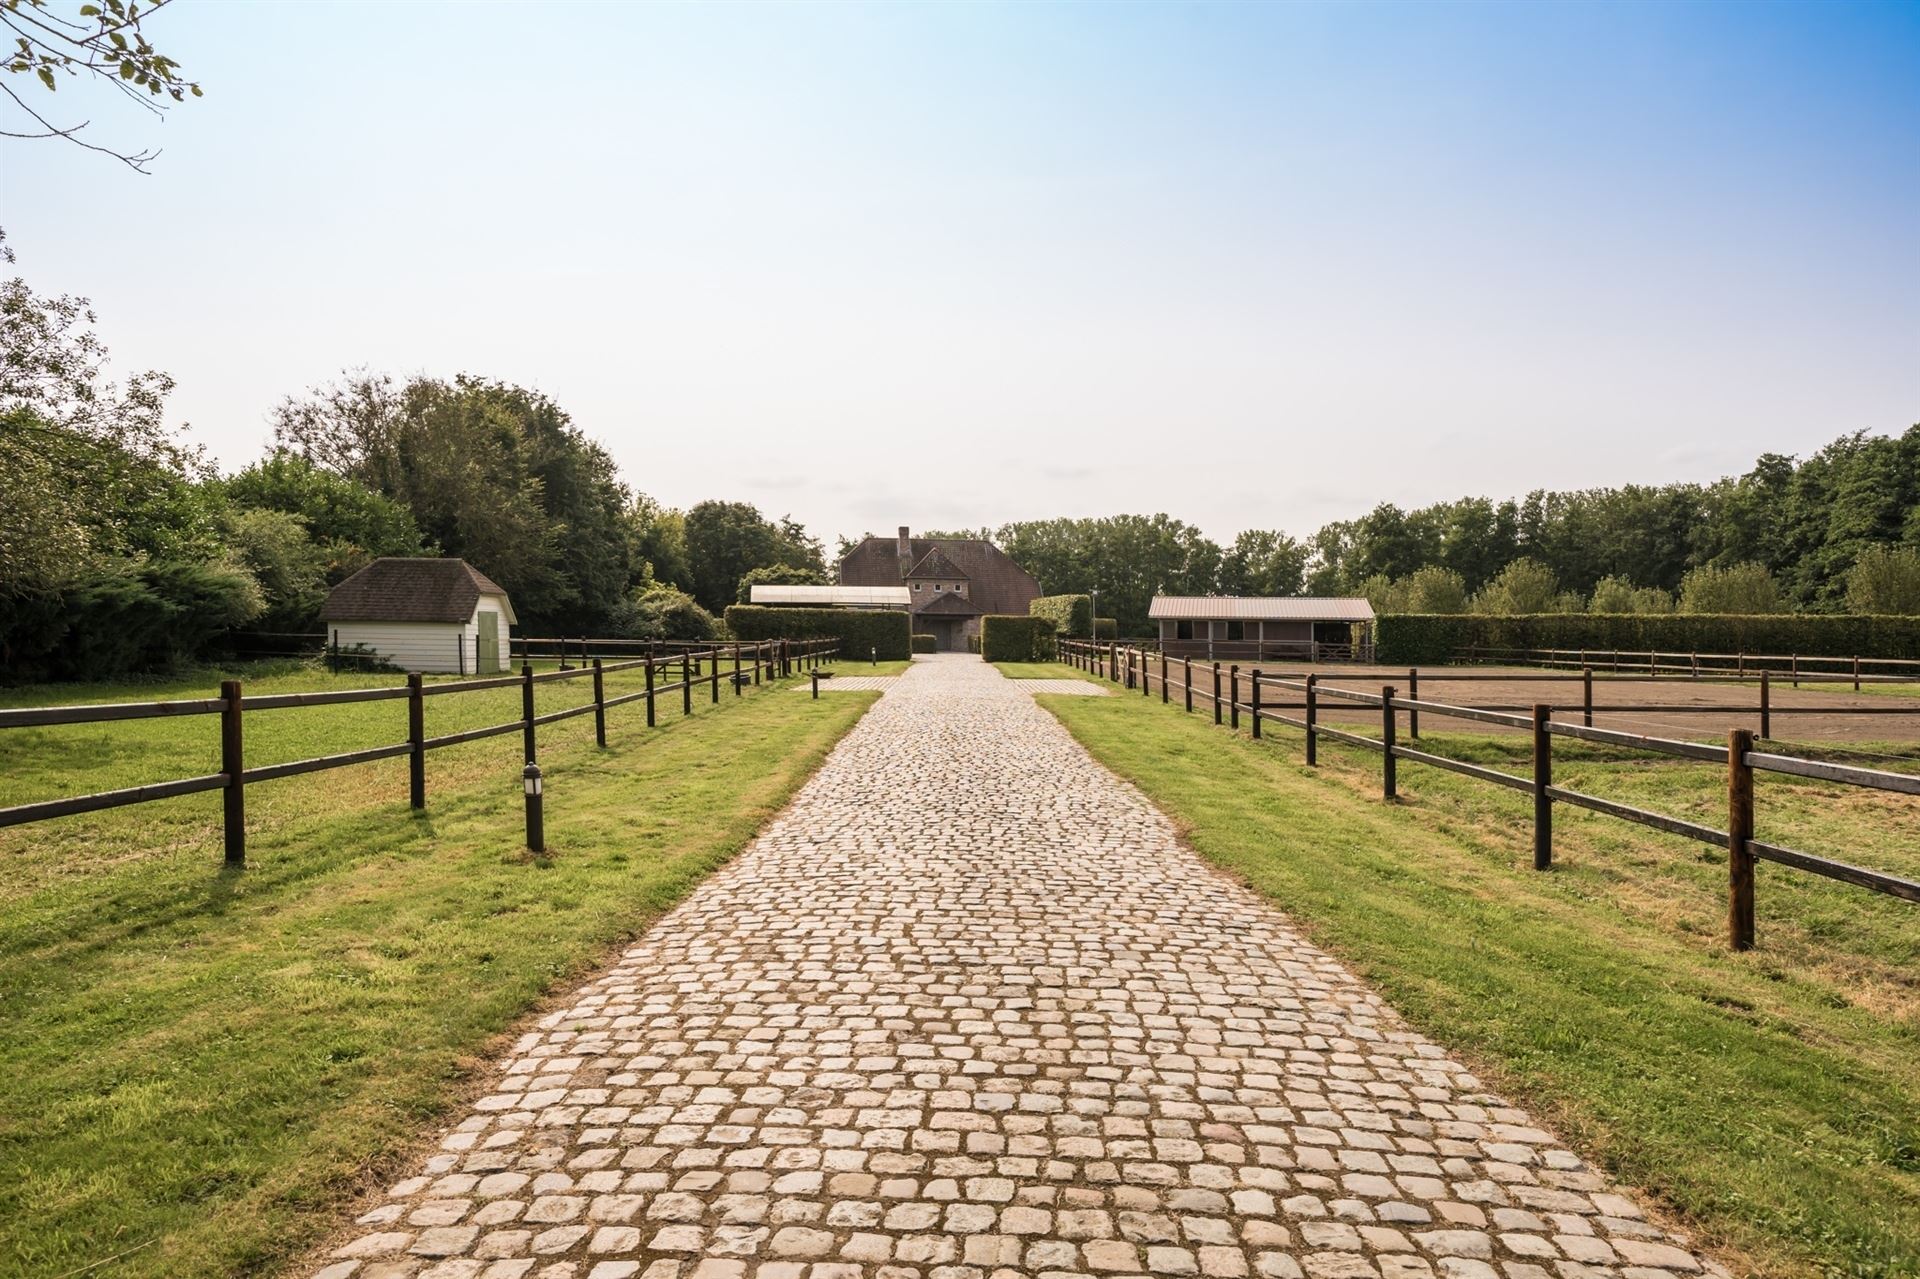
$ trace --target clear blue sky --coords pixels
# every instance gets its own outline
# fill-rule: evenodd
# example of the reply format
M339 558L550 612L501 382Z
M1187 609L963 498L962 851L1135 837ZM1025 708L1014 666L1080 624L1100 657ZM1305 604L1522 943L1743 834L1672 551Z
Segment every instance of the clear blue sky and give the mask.
M493 375L546 390L613 451L633 485L673 504L738 497L832 534L1164 509L1224 538L1253 525L1301 533L1376 504L1737 473L1761 450L1804 452L1847 430L1897 431L1920 418L1920 4L760 5L245 4L182 0L150 32L208 91L159 125L102 102L89 109L103 138L165 147L150 179L56 143L0 141L0 219L36 287L92 295L119 370L160 366L179 378L176 413L229 469L259 454L273 403L346 367Z

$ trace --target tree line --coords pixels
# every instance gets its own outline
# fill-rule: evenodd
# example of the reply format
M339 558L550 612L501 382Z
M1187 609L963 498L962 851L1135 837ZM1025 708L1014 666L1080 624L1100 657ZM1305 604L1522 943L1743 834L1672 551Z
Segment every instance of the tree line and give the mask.
M715 632L715 615L757 581L826 581L823 545L792 519L768 519L750 503L716 500L673 510L624 484L609 454L544 394L479 376L395 378L362 370L283 401L272 413L273 440L264 457L225 476L164 419L172 379L157 371L114 381L86 299L39 293L17 276L0 285L0 659L12 678L96 676L199 659L233 629L311 632L330 587L380 555L449 555L469 559L509 591L524 633L700 639ZM14 261L0 233L0 262Z
M1840 437L1805 459L1766 453L1746 474L1713 482L1528 493L1523 499L1461 498L1408 511L1383 503L1358 519L1331 522L1302 540L1278 530L1244 530L1225 546L1165 514L1020 521L968 534L991 537L1052 593L1100 592L1100 608L1130 634L1148 630L1147 608L1154 594L1365 595L1381 612L1515 614L1584 611L1619 613L1762 613L1790 611L1920 614L1920 425L1892 438L1859 432Z

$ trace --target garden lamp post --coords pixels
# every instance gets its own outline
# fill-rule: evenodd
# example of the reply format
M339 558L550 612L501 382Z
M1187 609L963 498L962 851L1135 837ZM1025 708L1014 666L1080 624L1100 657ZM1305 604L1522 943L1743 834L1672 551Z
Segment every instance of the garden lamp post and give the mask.
M1097 627L1098 615L1098 590L1092 588L1089 592L1091 609L1089 638L1091 642L1098 639Z
M527 848L536 853L544 852L543 794L543 777L538 764L529 759L523 771L523 783L526 811Z

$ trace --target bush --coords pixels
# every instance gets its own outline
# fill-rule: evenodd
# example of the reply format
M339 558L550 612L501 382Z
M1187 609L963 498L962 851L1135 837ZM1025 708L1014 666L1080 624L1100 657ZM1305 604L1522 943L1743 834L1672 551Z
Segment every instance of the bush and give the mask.
M1920 550L1912 547L1870 546L1861 553L1849 575L1846 598L1849 611L1858 614L1920 614Z
M911 649L913 653L933 653L938 651L937 637L931 634L915 633L911 635Z
M1046 617L1007 615L987 615L982 620L982 657L989 662L1053 661L1056 656L1056 635L1054 622Z
M610 620L611 630L625 638L655 640L707 640L717 638L720 627L716 619L689 595L673 587L655 582L636 592L615 611Z
M1047 618L1053 621L1059 637L1078 639L1086 638L1091 634L1093 623L1092 601L1089 594L1070 594L1040 597L1029 602L1029 612L1031 616Z
M726 625L739 640L833 638L840 642L840 657L845 660L866 660L870 654L879 660L905 660L911 657L911 620L908 612L827 608L791 608L735 604L725 610Z
M1113 617L1100 617L1095 620L1095 635L1097 640L1116 640L1118 636L1118 626L1117 619Z
M1724 568L1704 566L1689 571L1681 581L1678 607L1681 613L1716 615L1738 614L1745 615L1778 613L1785 610L1778 584L1764 565L1755 561Z
M1711 615L1699 614L1584 614L1497 615L1390 615L1377 620L1376 657L1383 665L1443 664L1471 648L1591 650L1597 661L1602 652L1672 652L1920 659L1920 617L1807 614Z
M150 562L122 564L59 590L35 594L10 602L0 623L0 665L10 683L40 679L105 679L132 672L158 671L206 659L230 629L251 623L263 608L260 590L247 570L223 563Z

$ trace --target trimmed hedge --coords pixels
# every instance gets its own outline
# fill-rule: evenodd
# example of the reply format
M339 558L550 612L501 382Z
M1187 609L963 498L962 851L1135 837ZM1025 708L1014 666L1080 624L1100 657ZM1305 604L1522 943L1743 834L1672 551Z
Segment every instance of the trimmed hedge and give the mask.
M1116 640L1118 636L1118 626L1117 619L1113 617L1100 617L1095 620L1096 631L1095 635L1097 640Z
M1543 649L1647 651L1920 659L1920 616L1793 614L1730 615L1710 614L1642 614L1416 615L1384 615L1377 619L1376 659L1386 665L1443 664L1471 648Z
M911 637L911 649L913 653L933 653L938 651L938 641L935 635L923 633L913 633Z
M1077 639L1086 638L1091 634L1093 625L1092 599L1086 594L1042 596L1029 602L1029 612L1032 616L1048 618L1054 622L1058 636Z
M907 612L826 608L791 608L735 604L725 610L725 621L732 634L740 640L835 638L840 642L840 660L866 660L870 654L880 660L907 660L912 654L911 618Z
M1056 635L1053 620L1044 617L1007 615L987 615L982 620L982 657L989 662L1052 661L1056 655Z

